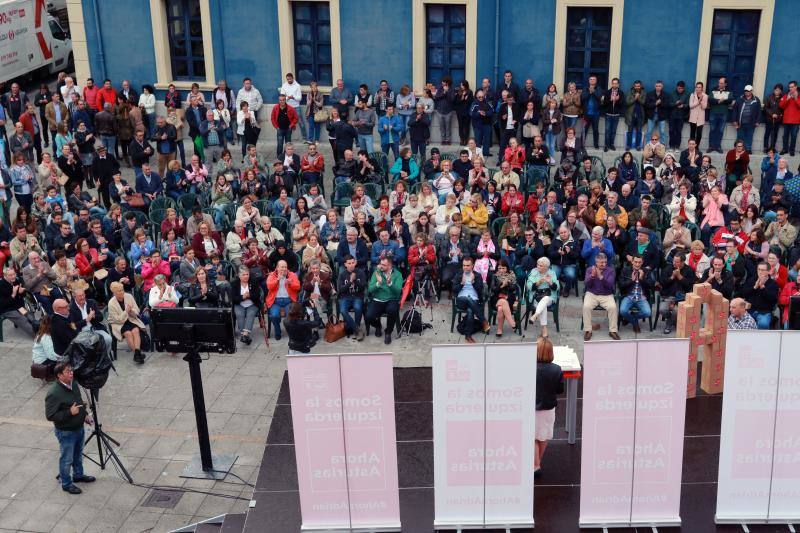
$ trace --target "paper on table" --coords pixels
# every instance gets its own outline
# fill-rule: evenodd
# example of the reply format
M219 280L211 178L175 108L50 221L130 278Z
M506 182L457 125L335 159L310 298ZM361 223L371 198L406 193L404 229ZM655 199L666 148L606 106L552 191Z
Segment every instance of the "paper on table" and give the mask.
M581 371L582 368L577 353L571 348L567 346L554 346L554 363L559 365L563 372L570 372Z

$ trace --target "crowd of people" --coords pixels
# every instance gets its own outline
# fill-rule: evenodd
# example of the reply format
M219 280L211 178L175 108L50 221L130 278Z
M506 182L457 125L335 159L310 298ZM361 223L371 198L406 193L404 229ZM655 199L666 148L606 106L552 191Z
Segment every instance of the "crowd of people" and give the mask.
M470 343L495 320L497 337L523 320L539 323L546 337L549 313L582 284L584 339L593 336L592 311L607 310L610 337L619 339L619 317L639 333L641 320L663 319L665 335L675 327L677 305L697 282L708 282L728 298L741 297L756 328L788 327L800 258L795 222L800 213L800 175L794 175L782 154L794 155L800 108L796 82L776 87L762 106L749 85L739 97L729 91L724 77L707 95L701 82L690 93L681 81L670 94L660 81L649 91L637 80L626 94L616 78L603 90L592 76L581 90L571 83L562 95L552 83L541 95L530 79L520 86L507 71L498 89L485 78L474 94L465 80L455 88L448 77L416 94L406 85L395 94L385 79L373 93L363 84L352 94L340 79L326 99L313 82L306 92L289 73L268 116L277 136L277 158L268 161L256 148L262 129L257 115L265 101L248 77L237 92L223 82L206 94L196 84L186 95L171 85L164 95L164 113L159 111L152 86L88 81L80 88L70 76L61 76L56 90L26 95L15 82L0 100L3 129L0 247L2 316L37 339L39 359L54 362L63 351L66 326L74 333L84 328L100 329L128 346L139 364L145 361L147 309L167 306L232 307L240 342L251 344L257 321L278 340L286 330L292 351L309 352L326 317L341 313L347 333L360 340L372 330L388 344L399 327L401 302L420 293L424 306L449 291L460 331ZM590 137L598 150L598 120L605 116L605 148L614 150L619 117L627 123L626 151L609 166L587 151ZM730 121L739 136L717 169L709 153L722 150L722 132ZM754 127L764 123L766 154L759 163L751 152ZM324 126L334 159L327 162L318 144ZM453 114L457 120L460 147L448 152ZM712 126L707 154L698 149L706 119ZM439 120L440 142L431 148L431 119ZM305 144L301 150L291 140L298 127ZM122 167L133 169L133 183L123 179ZM690 138L680 139L685 122L690 122ZM737 327L750 322L735 314Z

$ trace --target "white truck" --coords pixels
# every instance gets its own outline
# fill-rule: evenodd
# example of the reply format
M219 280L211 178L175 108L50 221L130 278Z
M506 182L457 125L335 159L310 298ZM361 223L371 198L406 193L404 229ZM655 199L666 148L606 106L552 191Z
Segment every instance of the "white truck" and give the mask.
M47 12L46 0L0 0L0 84L12 80L24 78L32 78L40 74L48 73L52 74L62 70L67 70L73 62L72 44L68 34L54 17Z

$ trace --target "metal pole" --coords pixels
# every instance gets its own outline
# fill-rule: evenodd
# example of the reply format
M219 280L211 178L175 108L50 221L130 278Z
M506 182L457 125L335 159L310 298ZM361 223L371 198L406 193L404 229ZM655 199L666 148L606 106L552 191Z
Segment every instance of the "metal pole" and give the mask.
M209 472L213 470L213 465L205 406L202 379L200 367L201 358L196 349L191 349L183 359L189 364L189 369L194 407L196 418L197 430L200 449L200 455L203 472Z

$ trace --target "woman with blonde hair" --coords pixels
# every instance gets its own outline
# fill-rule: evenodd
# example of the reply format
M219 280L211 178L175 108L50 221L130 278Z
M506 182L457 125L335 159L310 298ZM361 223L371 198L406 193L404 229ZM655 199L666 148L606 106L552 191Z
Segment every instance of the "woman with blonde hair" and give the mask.
M537 342L537 372L536 376L535 437L534 474L538 478L542 472L542 460L548 441L552 439L554 426L558 395L564 392L564 383L561 367L553 362L554 358L553 344L547 337L538 337Z
M134 361L139 364L144 364L144 357L141 352L141 330L145 329L145 325L139 318L140 310L133 296L125 292L123 285L119 282L112 282L109 287L112 293L108 306L108 323L114 336L118 341L125 340L128 346L134 353Z

